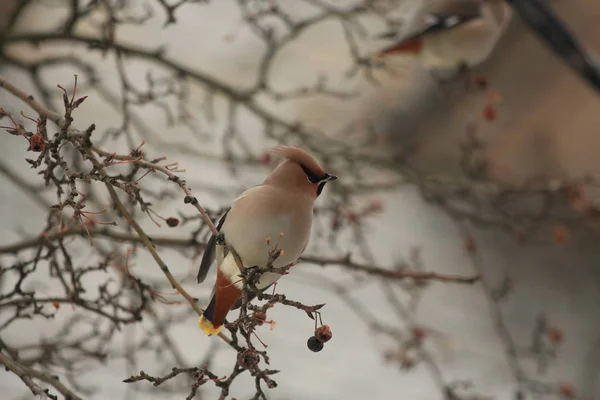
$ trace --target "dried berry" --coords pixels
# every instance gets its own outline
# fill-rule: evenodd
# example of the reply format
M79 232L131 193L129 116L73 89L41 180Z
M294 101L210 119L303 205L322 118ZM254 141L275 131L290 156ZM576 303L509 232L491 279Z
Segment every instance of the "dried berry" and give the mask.
M166 222L169 227L174 227L178 226L179 222L179 219L174 217L170 217L166 219Z
M266 313L262 311L258 311L253 314L253 318L256 322L257 325L262 325L266 320Z
M332 338L332 333L330 327L327 325L323 325L315 330L315 334L314 336L318 341L322 343L326 343L328 341Z
M487 104L484 108L482 113L483 113L484 118L488 121L493 121L497 119L497 111L496 107L492 104Z
M259 356L255 350L246 349L238 353L237 359L238 365L242 368L246 369L250 369L257 365L260 360Z
M308 348L312 351L314 352L318 352L322 350L324 346L324 344L318 340L315 336L313 336L308 339L307 344Z
M46 144L41 134L37 133L36 133L29 139L29 143L30 145L27 151L40 152L44 151Z

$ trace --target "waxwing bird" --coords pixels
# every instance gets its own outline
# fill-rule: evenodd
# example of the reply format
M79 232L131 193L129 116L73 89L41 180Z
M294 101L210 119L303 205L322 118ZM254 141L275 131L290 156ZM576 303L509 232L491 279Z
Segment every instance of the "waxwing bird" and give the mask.
M219 237L211 236L203 255L197 277L197 283L203 282L216 257L218 266L216 282L211 300L199 321L200 328L208 335L219 333L230 310L241 306L243 282L240 276L240 270L232 253L228 251L227 245L232 247L239 256L244 267L256 266L263 269L267 267L270 251L277 247L282 251L272 264L274 268L284 267L297 261L309 242L311 233L314 202L321 193L326 183L337 179L336 176L328 174L312 156L298 147L280 146L274 148L273 152L285 158L260 185L249 189L242 193L220 219L217 228L221 234ZM278 280L281 275L273 272L264 272L260 277L256 286L260 290L265 290ZM248 293L249 300L252 295Z
M508 25L512 16L512 8L503 0L427 0L431 2L426 6L417 30L402 38L398 31L390 31L377 37L383 39L393 39L395 43L378 52L380 56L392 54L412 54L418 56L422 64L429 69L453 69L476 66L486 60L489 56Z

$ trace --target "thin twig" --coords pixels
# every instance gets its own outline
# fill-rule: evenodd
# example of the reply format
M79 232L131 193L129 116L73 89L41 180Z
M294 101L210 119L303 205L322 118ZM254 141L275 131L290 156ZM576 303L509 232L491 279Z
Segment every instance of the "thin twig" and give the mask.
M113 201L120 212L136 232L141 240L148 250L164 274L171 284L173 288L177 290L188 302L197 314L199 316L203 315L204 310L200 307L198 305L194 299L178 282L173 276L165 262L161 259L152 242L143 230L127 210L120 200L114 188L110 184L106 183L106 187ZM218 336L223 340L229 344L231 344L231 339L221 332Z
M83 400L55 378L42 372L33 369L24 365L0 352L0 363L17 375L30 389L33 394L46 398L49 397L47 390L41 388L34 382L32 378L36 378L53 386L58 391L67 398L74 400Z
M107 152L94 146L90 146L92 151L104 157L110 157L119 160L130 161L133 163L149 169L163 173L172 181L178 184L181 189L183 190L186 195L186 201L192 204L199 212L213 235L218 236L219 232L204 208L200 204L194 196L184 180L180 179L177 175L165 167L142 159L132 159L132 156L119 155Z
M33 96L26 93L12 84L7 80L0 75L0 88L3 88L26 103L35 111L41 116L45 117L50 120L56 123L61 129L66 121L59 115L43 107L40 103L35 100Z

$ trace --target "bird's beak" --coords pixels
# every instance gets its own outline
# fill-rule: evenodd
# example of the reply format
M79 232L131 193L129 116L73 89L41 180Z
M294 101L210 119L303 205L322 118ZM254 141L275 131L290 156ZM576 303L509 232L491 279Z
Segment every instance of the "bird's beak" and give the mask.
M393 39L397 38L398 32L394 30L393 30L374 36L378 39Z
M327 174L327 176L325 180L328 181L334 181L338 179L338 177L334 175Z

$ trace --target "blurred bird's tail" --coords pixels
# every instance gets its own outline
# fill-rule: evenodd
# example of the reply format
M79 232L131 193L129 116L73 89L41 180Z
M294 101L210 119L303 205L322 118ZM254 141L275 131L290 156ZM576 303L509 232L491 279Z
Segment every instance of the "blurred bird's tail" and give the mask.
M210 335L217 334L221 331L227 315L234 305L242 295L242 291L230 279L241 279L230 271L234 271L233 266L238 272L239 270L231 253L230 252L219 266L217 273L216 285L212 299L199 320L199 326L205 334ZM223 272L228 270L228 274Z
M202 315L199 320L199 326L205 334L210 335L217 334L222 330L222 325L215 326L212 321L214 317L214 313L216 301L216 291L212 298L209 304Z

